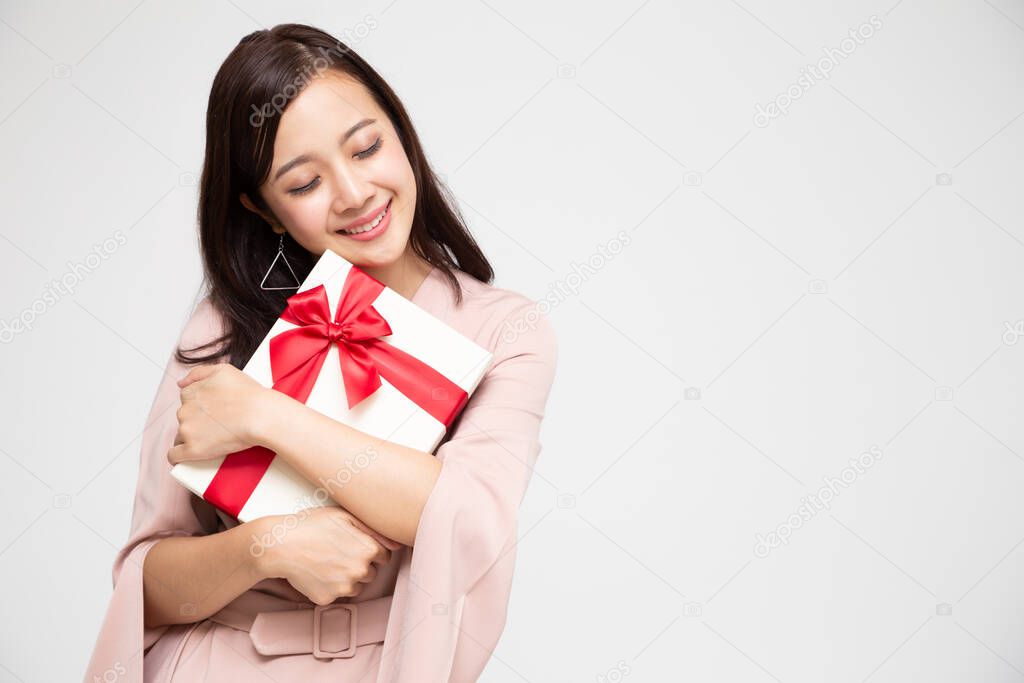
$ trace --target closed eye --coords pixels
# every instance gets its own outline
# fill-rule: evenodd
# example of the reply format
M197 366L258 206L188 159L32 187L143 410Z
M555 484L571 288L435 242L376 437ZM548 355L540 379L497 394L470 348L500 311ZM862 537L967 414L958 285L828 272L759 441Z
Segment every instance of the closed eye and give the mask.
M369 157L378 152L382 145L382 138L378 137L374 143L368 148L353 155L359 159L364 159ZM319 176L304 186L288 190L288 193L294 195L301 195L307 193L315 188L319 183Z
M319 180L319 177L312 179L314 180L302 187L288 190L289 194L296 195L301 195L306 193L310 191L315 187Z
M376 141L368 148L356 154L355 156L360 159L363 159L373 155L379 150L382 145L382 140L379 136Z

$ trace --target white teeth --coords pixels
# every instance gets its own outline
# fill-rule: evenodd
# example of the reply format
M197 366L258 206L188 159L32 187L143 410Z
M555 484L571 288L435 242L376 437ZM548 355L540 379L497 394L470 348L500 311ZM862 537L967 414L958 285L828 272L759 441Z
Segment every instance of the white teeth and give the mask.
M383 218L387 212L387 205L384 210L371 222L360 227L350 230L340 230L345 234L359 234L371 230L377 226Z

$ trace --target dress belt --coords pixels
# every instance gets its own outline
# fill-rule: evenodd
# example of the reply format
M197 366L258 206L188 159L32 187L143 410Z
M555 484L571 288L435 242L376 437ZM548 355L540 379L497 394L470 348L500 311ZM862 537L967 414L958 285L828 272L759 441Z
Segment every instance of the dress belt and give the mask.
M294 607L287 606L261 611L247 610L245 604L239 605L233 603L211 616L210 620L236 629L248 632L256 650L263 655L311 654L319 658L349 658L355 655L358 646L384 642L393 595L355 603L333 603L314 607L293 603Z

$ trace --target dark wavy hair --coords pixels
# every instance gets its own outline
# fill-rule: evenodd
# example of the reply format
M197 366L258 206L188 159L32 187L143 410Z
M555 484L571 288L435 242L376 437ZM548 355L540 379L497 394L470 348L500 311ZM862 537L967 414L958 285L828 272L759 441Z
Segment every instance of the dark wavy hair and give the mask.
M226 355L230 363L241 369L282 312L294 290L265 291L260 283L276 254L280 238L260 216L244 207L239 198L243 192L265 213L272 215L257 189L269 176L280 115L309 81L310 72L323 73L325 68L341 72L362 84L389 117L401 141L415 177L417 197L409 241L415 253L438 269L452 286L457 301L462 301L462 291L454 272L455 268L487 284L494 278L493 269L469 231L451 193L430 168L413 125L399 98L379 74L350 48L323 31L303 24L284 24L245 35L219 68L211 87L206 118L206 149L200 184L198 211L199 239L204 271L203 288L225 322L224 335L191 349L176 348L175 357L184 364L215 362ZM307 277L317 258L287 235L283 236L286 256L300 281ZM277 263L265 286L288 286L290 278ZM267 107L288 94L285 104L272 111ZM192 355L210 348L209 353ZM259 126L251 120L258 115Z

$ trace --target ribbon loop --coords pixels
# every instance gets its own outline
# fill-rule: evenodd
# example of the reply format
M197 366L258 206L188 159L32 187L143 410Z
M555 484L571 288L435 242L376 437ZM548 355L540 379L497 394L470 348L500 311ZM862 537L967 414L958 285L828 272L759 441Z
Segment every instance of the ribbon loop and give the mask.
M271 364L274 387L303 402L308 399L331 345L337 345L349 410L377 391L382 377L414 402L448 427L468 398L465 391L425 363L382 340L393 333L390 325L373 305L385 286L353 265L346 276L336 311L332 318L325 287L321 285L291 296L281 318L298 326L274 337L270 342Z

